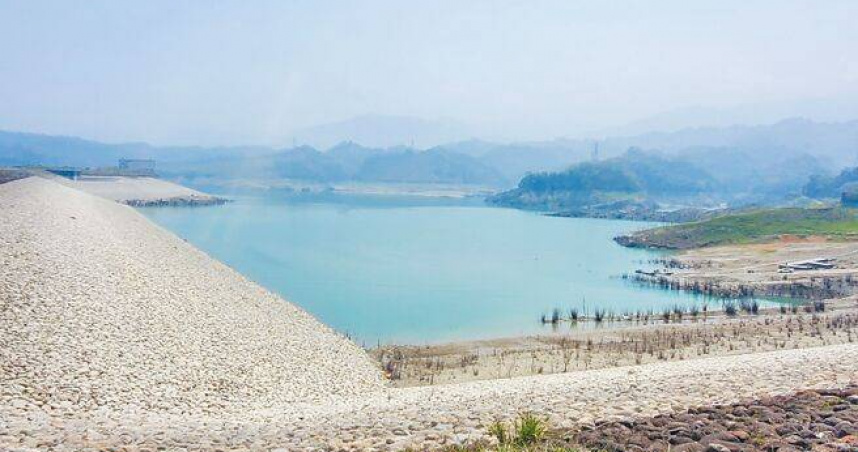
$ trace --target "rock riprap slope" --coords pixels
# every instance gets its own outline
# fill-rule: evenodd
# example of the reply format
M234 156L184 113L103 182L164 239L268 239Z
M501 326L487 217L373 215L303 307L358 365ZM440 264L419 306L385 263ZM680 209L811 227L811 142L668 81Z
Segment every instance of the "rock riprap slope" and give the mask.
M841 345L652 364L647 365L427 387L394 389L332 399L324 402L289 404L270 410L251 411L239 416L207 416L135 413L94 413L88 416L55 417L32 411L0 408L0 450L27 452L42 449L62 451L99 450L151 451L162 450L237 451L325 451L432 450L446 445L487 439L487 428L495 419L510 421L525 410L546 418L551 426L562 429L591 424L597 420L624 419L683 411L690 407L737 402L741 399L791 392L798 388L844 386L858 379L858 344Z
M384 386L379 370L360 348L317 321L308 313L276 296L146 219L133 209L41 178L28 178L0 185L0 403L4 408L41 409L56 413L76 413L101 410L181 414L237 413L377 390Z

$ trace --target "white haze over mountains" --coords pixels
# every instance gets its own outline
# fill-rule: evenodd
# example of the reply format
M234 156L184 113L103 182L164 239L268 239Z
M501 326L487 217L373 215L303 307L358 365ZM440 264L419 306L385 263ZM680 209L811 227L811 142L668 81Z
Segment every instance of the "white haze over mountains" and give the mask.
M820 114L799 105L817 99L838 101L858 98L858 2L851 0L718 0L612 1L594 0L397 2L392 0L339 1L166 1L92 0L83 7L75 1L0 1L0 129L84 137L103 142L148 142L156 145L201 146L265 145L277 148L311 142L322 147L340 139L352 139L368 145L397 144L426 147L453 140L475 137L496 142L544 141L559 137L604 137L686 127L771 123L786 117L802 116L821 121L851 119ZM651 117L627 130L622 126ZM754 107L768 105L796 106L792 108Z
M682 108L661 113L620 126L590 132L588 136L595 137L630 136L654 132L671 132L689 128L714 127L747 126L773 124L790 118L802 118L817 122L843 122L858 119L858 96L844 97L829 99L811 99L728 106L718 108L698 106Z
M792 119L802 119L823 123L839 123L858 119L858 97L853 98L817 99L759 104L746 104L721 108L709 107L690 107L669 111L634 121L624 125L531 141L544 141L552 139L607 140L623 137L635 137L652 133L666 133L698 128L721 129L737 126L765 126ZM322 149L330 148L341 142L351 141L368 147L384 147L407 146L419 149L424 149L460 141L477 140L505 143L514 143L518 140L505 139L479 127L450 119L440 120L428 120L422 118L368 114L341 121L323 124L294 131L290 134L294 145L307 145ZM690 146L698 144L692 140L685 145ZM636 146L646 146L642 143Z
M314 126L292 132L293 144L304 144L323 149L330 148L340 143L349 141L371 147L382 147L407 146L419 149L423 149L447 143L469 139L475 136L475 131L464 124L451 120L428 120L420 118L383 115L363 115L348 120Z
M312 180L321 182L336 181L454 183L500 186L513 186L527 173L562 170L578 162L590 160L595 141L591 139L570 139L509 143L498 143L482 140L455 141L426 149L415 149L408 146L384 147L364 146L354 142L343 142L331 148L313 147L303 144L279 148L254 146L208 147L155 146L143 143L110 144L76 138L0 131L0 165L36 165L111 166L121 157L154 158L165 175L200 178L255 178ZM732 174L737 162L755 167L762 172L769 171L778 161L785 161L792 170L799 170L794 179L804 181L809 175L835 172L858 163L858 121L820 123L801 118L794 118L767 125L687 128L672 132L653 132L637 135L605 138L598 141L601 160L623 155L632 147L706 163L707 167ZM396 121L385 117L384 122Z
M754 167L740 178L760 180L770 171L789 176L767 184L769 190L794 194L812 174L836 172L857 162L858 147L858 2L851 0L728 0L602 1L439 0L431 2L361 1L168 1L92 0L85 5L43 0L0 3L0 132L0 165L107 166L124 157L156 158L161 175L189 180L237 179L298 180L320 183L428 183L515 187L527 173L563 170L590 159L597 141L602 161L616 157L642 165L673 159L734 175L737 162Z

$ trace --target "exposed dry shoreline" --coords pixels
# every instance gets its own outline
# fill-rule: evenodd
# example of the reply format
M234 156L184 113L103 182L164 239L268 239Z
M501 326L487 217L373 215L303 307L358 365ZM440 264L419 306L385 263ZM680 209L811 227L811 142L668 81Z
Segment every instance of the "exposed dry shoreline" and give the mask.
M595 327L591 318L584 327L564 319L556 327L556 333L536 336L457 342L424 346L384 346L371 351L393 379L392 384L402 387L450 383L611 367L783 349L799 348L858 341L858 296L852 295L858 281L858 243L828 242L819 239L801 240L786 237L777 243L697 249L683 252L661 260L661 271L654 275L636 275L639 283L656 285L667 290L696 290L703 294L724 296L790 294L823 300L825 312L805 312L804 307L781 312L778 308L763 308L757 316L744 311L730 318L715 305L707 312L662 320L660 312L646 318L631 318L622 321L604 322ZM837 257L836 268L783 274L778 272L780 264L821 256Z
M804 348L846 343L858 343L858 299L849 299L829 303L824 313L780 313L776 310L769 310L758 315L742 314L730 319L721 313L710 314L707 319L662 322L658 320L648 324L620 322L586 330L566 323L559 325L557 333L548 335L457 342L424 346L386 346L371 350L371 354L382 364L394 386L403 387L445 384L626 366L779 350Z
M382 382L381 370L362 350L291 304L265 290L156 225L131 208L43 179L29 178L0 185L0 450L157 450L162 449L251 450L400 450L408 446L423 449L487 439L486 427L495 419L510 419L524 411L534 411L559 427L591 425L597 420L675 412L693 406L728 402L762 394L787 393L803 387L840 387L858 379L858 345L851 343L855 316L849 305L820 315L785 316L782 323L741 326L732 322L713 323L739 331L733 339L705 332L698 337L713 336L712 350L742 341L754 343L745 332L779 331L781 336L763 339L740 355L705 354L623 367L596 368L571 372L396 389ZM663 328L643 329L639 335L671 334ZM696 326L683 324L675 329L678 339Z
M685 251L662 261L663 267L659 273L654 275L638 274L632 276L640 282L675 290L689 290L697 293L733 297L739 296L780 297L813 299L844 298L858 293L858 242L831 242L821 237L800 238L791 236L782 236L779 241L763 244L739 245L704 248ZM834 268L782 273L780 266L787 263L803 261L818 258L833 258Z

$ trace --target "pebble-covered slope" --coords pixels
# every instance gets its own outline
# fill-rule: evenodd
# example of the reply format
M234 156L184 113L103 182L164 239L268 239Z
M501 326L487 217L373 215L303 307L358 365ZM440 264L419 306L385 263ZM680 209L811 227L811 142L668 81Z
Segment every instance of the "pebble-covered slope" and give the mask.
M793 452L810 450L814 452L858 452L858 386L852 385L842 389L816 390L803 391L793 394L747 400L738 403L694 408L685 412L640 419L627 419L602 424L579 433L573 442L585 445L590 450L620 450L632 452L656 451L689 452L728 451L755 452Z
M354 395L383 387L379 371L362 349L332 331L302 310L267 291L147 220L133 209L38 177L0 184L0 402L4 407L33 405L79 413L95 409L182 413L224 413L269 408L300 401L320 400L333 395Z
M552 428L573 428L600 420L622 419L682 411L695 406L730 403L749 397L791 392L799 388L843 386L858 379L858 344L841 345L625 367L428 387L393 389L340 398L321 403L291 404L232 417L134 413L95 413L90 416L59 417L42 411L0 407L0 450L30 451L42 448L60 451L99 450L155 451L160 450L240 451L328 451L435 450L446 445L487 439L487 428L495 419L510 420L526 410L547 418Z

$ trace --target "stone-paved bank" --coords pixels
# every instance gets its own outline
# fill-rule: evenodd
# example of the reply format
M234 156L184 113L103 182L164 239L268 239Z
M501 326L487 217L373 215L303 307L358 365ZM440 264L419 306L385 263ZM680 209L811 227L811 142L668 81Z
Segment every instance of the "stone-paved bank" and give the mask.
M513 418L525 410L546 416L558 428L593 424L595 420L676 412L694 406L732 402L744 397L790 392L805 387L845 385L858 377L858 345L849 344L579 372L396 390L383 386L379 371L364 352L307 314L155 225L129 207L41 179L29 178L0 185L0 450L36 450L399 450L409 446L428 448L483 439L492 420Z
M380 368L359 347L321 323L306 312L256 284L153 223L132 208L36 176L0 185L0 405L3 409L32 406L44 411L87 415L94 412L132 410L144 412L200 415L250 411L384 389Z
M410 446L421 449L486 440L486 427L495 419L509 420L525 410L547 416L550 425L559 428L575 428L596 422L677 412L698 406L732 403L744 398L789 393L801 388L845 386L858 380L858 345L849 344L808 349L792 350L561 374L467 383L455 385L384 390L367 394L330 399L324 403L298 403L267 410L209 416L150 414L130 409L123 413L103 410L84 414L61 410L43 410L25 406L3 406L0 416L0 446L15 450L51 449L70 450L113 448L125 450L158 450L162 448L205 450L400 450Z
M638 452L670 450L674 452L731 452L735 451L758 452L770 451L793 452L808 450L819 452L858 451L858 385L842 389L809 390L787 395L762 397L754 400L745 400L735 404L694 408L685 412L640 419L628 419L603 423L568 438L573 443L597 450Z

